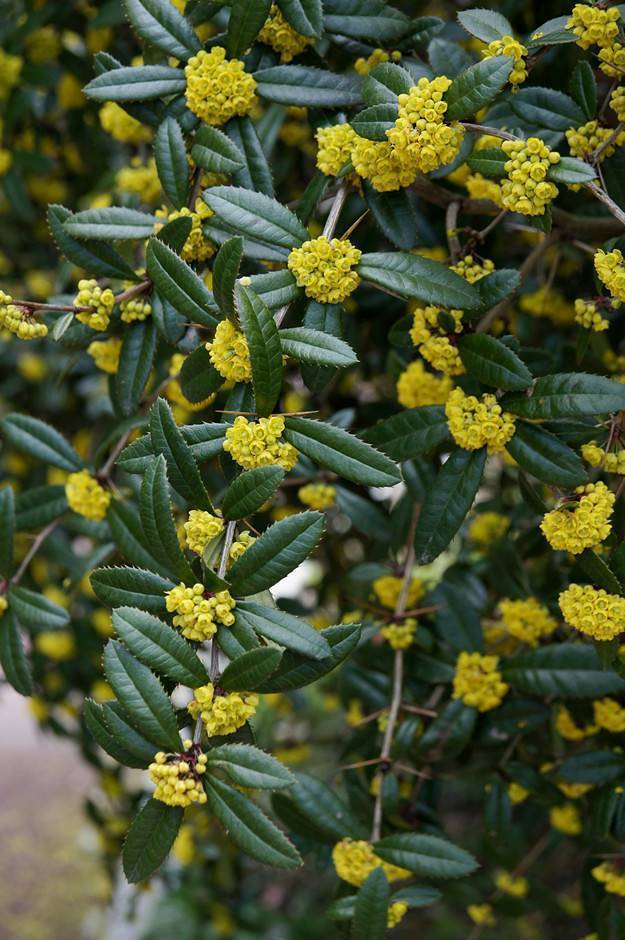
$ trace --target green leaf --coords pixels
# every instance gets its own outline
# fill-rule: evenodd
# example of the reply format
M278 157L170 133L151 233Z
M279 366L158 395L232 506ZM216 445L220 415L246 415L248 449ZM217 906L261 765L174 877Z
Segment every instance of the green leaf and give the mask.
M258 511L276 491L284 478L284 472L280 466L268 466L255 468L241 473L230 485L226 491L221 506L224 517L228 520L235 520L247 517Z
M228 424L206 422L201 424L181 426L180 431L185 441L188 445L195 460L201 462L209 460L221 453ZM130 473L142 473L150 463L154 452L150 435L145 435L123 449L116 465Z
M253 858L265 864L288 869L298 867L301 863L299 853L286 837L262 812L248 797L213 776L206 778L205 785L210 808L230 837L241 850Z
M153 100L183 92L187 86L183 70L163 65L151 65L139 66L131 66L114 68L98 75L82 88L87 98L100 102L113 101L117 102Z
M538 479L548 484L566 487L574 487L583 484L588 478L584 465L577 454L557 437L538 425L522 422L517 422L514 436L505 448L518 464Z
M300 772L295 774L296 782L287 793L275 794L272 800L273 805L276 811L292 830L306 837L332 844L346 837L358 839L363 837L362 825L352 812L346 802L333 790L320 780L309 774Z
M331 672L350 655L357 645L361 634L360 624L350 624L329 627L319 633L330 645L332 655L322 660L315 660L287 651L283 656L279 667L269 680L256 690L263 693L278 692L301 688L314 682L321 677Z
M120 638L137 659L158 673L176 682L193 688L205 684L208 680L207 672L191 646L176 630L147 612L129 607L122 607L113 611L112 618L114 628Z
M336 488L336 504L341 512L346 515L357 530L374 539L389 540L390 535L389 517L375 503L342 486Z
M623 594L623 587L617 577L603 559L592 550L586 549L576 558L576 563L582 570L590 581L594 584L603 588L609 592L615 594Z
M323 10L321 0L277 0L277 4L288 23L301 35L319 37L323 30Z
M591 120L597 109L597 86L592 66L587 60L581 59L577 63L572 73L569 83L569 90L572 97L575 102L582 110L587 120Z
M217 186L206 190L203 195L206 202L222 222L231 228L235 233L243 235L263 244L274 245L289 249L300 246L309 236L307 231L296 216L285 206L268 196L240 187Z
M430 452L443 443L448 443L452 440L443 406L429 405L403 411L379 422L373 427L364 433L363 438L368 443L381 450L392 459L401 462L412 459L421 454Z
M343 478L367 486L386 486L396 484L401 478L398 470L394 463L367 443L357 438L341 428L323 422L297 417L288 417L285 422L286 428L284 434L285 439L299 451L321 466L333 471Z
M516 290L520 284L520 276L518 271L511 269L500 269L480 279L475 285L481 298L481 307L479 314L469 314L465 319L470 319L493 307Z
M183 314L191 321L207 327L215 327L218 321L214 314L218 312L213 296L200 277L180 257L158 238L151 238L148 243L146 257L148 275L158 290L172 305L176 310Z
M573 31L566 28L569 19L569 15L564 15L548 20L532 33L538 38L526 40L526 45L533 51L538 47L559 44L575 43L577 38Z
M213 365L206 347L202 344L185 358L180 373L180 383L183 394L188 401L195 403L203 402L221 388L225 381L224 377L217 371Z
M41 629L52 630L61 628L67 625L70 619L68 612L62 607L41 594L17 585L10 585L8 592L9 606L26 629Z
M502 55L479 61L459 74L454 80L446 95L448 106L446 117L451 121L465 119L470 117L493 100L506 83L513 66L513 58Z
M141 522L146 539L166 575L175 577L186 583L193 583L195 578L187 560L180 547L177 533L172 516L165 460L162 454L155 459L145 472L141 487L139 503Z
M351 347L344 341L326 333L304 327L295 327L281 330L279 334L280 341L284 354L298 360L336 367L346 367L357 363L358 359Z
M443 74L449 77L454 78L473 64L474 58L471 53L456 42L437 36L430 41L427 50L427 55L430 61L431 68L435 74Z
M0 489L0 575L4 578L9 578L13 565L13 545L15 529L15 501L13 489L9 486L5 486Z
M343 335L344 321L344 312L341 305L321 304L315 301L308 301L304 314L303 325L306 329L311 329L340 339ZM313 391L320 392L328 385L337 374L335 368L315 365L303 362L301 368L302 377L307 387Z
M578 643L558 643L517 655L503 661L501 668L503 678L517 690L531 694L577 698L594 698L625 690L625 681L612 671L603 670L594 647Z
M558 776L564 780L576 783L584 783L601 786L623 778L625 771L625 756L611 751L601 751L597 750L571 756L564 760L558 770Z
M271 525L262 534L231 567L230 576L233 592L238 596L252 595L267 589L282 579L307 558L319 542L324 526L324 517L321 513L307 511L284 519Z
M350 122L353 129L360 137L375 141L387 141L386 132L394 126L398 116L398 104L385 102L368 107L354 116Z
M108 244L89 241L79 241L71 236L66 230L63 223L72 217L72 212L60 205L49 205L48 210L48 224L53 238L61 253L72 263L87 270L96 277L103 277L127 279L133 281L139 281L138 277L133 270L116 250Z
M202 125L195 135L191 151L192 158L199 167L213 173L231 174L245 166L245 159L236 144L232 142L226 134L218 129L210 126Z
M462 700L451 700L439 712L437 716L428 726L418 742L418 749L420 754L426 755L434 748L436 754L447 758L454 757L461 753L471 740L477 720L477 709L465 706Z
M483 652L483 640L481 623L478 611L466 602L466 592L463 585L457 586L450 582L441 582L433 593L433 603L437 606L436 619L437 631L443 642L447 643L456 651Z
M63 223L66 231L77 239L95 239L103 241L130 240L146 238L153 234L154 227L158 220L153 216L135 209L123 207L109 207L84 210L72 215Z
M385 237L395 246L404 250L410 250L417 246L418 240L418 220L417 205L412 193L404 188L394 192L378 193L368 181L362 181L364 198L376 224Z
M411 23L404 13L390 6L382 0L324 0L323 6L325 31L358 40L367 39L377 42L396 40L409 31Z
M459 12L457 19L469 34L487 43L509 36L513 35L513 28L504 15L489 9L473 9Z
M183 819L184 811L181 807L172 807L153 799L149 799L135 818L130 828L123 847L122 860L125 875L129 883L134 884L147 878L158 869L167 856L176 838Z
M169 405L163 398L157 398L150 412L150 434L155 454L162 453L166 461L170 481L175 490L197 508L211 510L211 505L191 449L176 424Z
M118 368L113 379L114 399L117 410L121 415L126 417L134 414L141 399L152 369L156 345L156 330L151 317L142 322L127 324L124 331Z
M405 299L416 298L437 306L465 309L471 309L479 305L479 296L476 288L442 264L423 257L402 252L383 252L363 254L356 270L362 279Z
M411 833L399 833L386 837L374 844L375 854L386 861L404 868L422 877L447 879L467 876L477 869L478 864L474 857L465 850L442 838L431 835Z
M226 36L226 51L229 58L241 58L247 51L257 37L268 16L273 0L257 0L253 3L249 3L248 0L232 0Z
M573 184L584 184L597 179L598 175L595 169L587 163L582 160L571 157L562 156L557 164L551 164L546 178L556 183Z
M143 735L158 747L167 750L177 750L180 746L180 739L175 712L169 699L159 681L151 671L116 641L109 640L104 651L104 671L108 681L128 716L130 723Z
M499 178L507 175L503 165L508 161L508 156L498 147L490 147L475 151L468 157L466 162L473 171L487 177Z
M3 435L8 443L17 450L44 462L68 471L77 471L83 468L83 462L72 446L65 439L61 434L52 427L39 419L15 413L11 413L4 417L0 423Z
M600 415L625 409L625 387L618 383L605 377L580 373L563 373L541 377L537 380L530 395L517 395L505 396L501 401L502 408L518 416L533 420L576 417L583 415Z
M16 511L15 524L17 531L28 531L46 526L50 522L61 515L68 509L64 485L45 485L27 490L17 495L15 506Z
M445 549L459 529L472 505L481 482L486 460L486 452L484 448L471 452L459 448L454 450L439 472L432 486L427 493L420 512L415 539L416 558L419 564L426 564L434 560Z
M87 728L95 740L104 750L108 754L124 766L145 769L154 757L154 746L148 743L150 750L149 755L139 754L128 744L126 737L126 731L141 740L136 731L121 721L124 735L120 734L118 728L113 729L107 721L107 716L117 717L108 705L108 712L104 706L88 698L84 700L83 711L83 717Z
M373 869L357 892L350 936L355 940L382 940L387 934L387 921L389 901L389 883L382 866Z
M323 70L315 67L299 65L278 65L255 72L254 77L257 83L257 92L260 97L287 106L294 106L324 108L338 108L349 107L359 104L361 99L361 81L359 77L346 76Z
M165 593L175 586L174 582L151 571L129 567L98 569L90 575L90 583L96 595L101 602L110 607L125 606L138 607L156 613L166 613Z
M107 520L113 539L119 550L126 560L152 571L160 569L160 564L154 556L142 527L139 515L132 504L118 500L113 500L108 511Z
M295 652L316 660L321 660L331 656L330 646L321 633L305 621L278 609L261 605L251 601L237 602L235 613L237 622L249 626L258 634Z
M221 311L230 318L235 312L234 293L241 262L243 257L244 241L240 236L235 236L225 242L219 249L213 265L213 287L215 300Z
M245 652L230 663L223 672L219 680L219 685L227 691L254 691L258 686L263 684L276 670L282 657L282 651L275 646L263 646Z
M251 365L253 390L257 414L263 417L271 415L282 390L283 367L282 362L282 350L277 325L270 310L262 300L251 288L244 286L239 282L235 289L235 303L248 345Z
M568 95L554 89L539 87L521 89L509 99L509 105L515 115L528 124L533 125L553 131L564 131L571 127L578 127L584 123L586 119L583 111Z
M251 287L272 310L288 304L297 299L302 292L297 286L293 275L287 270L282 270L251 276Z
M377 64L365 78L363 84L363 96L367 105L392 104L397 105L398 96L403 93L408 93L414 84L414 79L407 70L391 62Z
M224 770L233 782L241 787L257 789L283 789L291 786L296 781L291 772L272 756L253 746L244 744L227 744L208 750L208 768L217 767Z
M28 696L33 695L33 680L29 662L24 647L17 619L12 611L8 609L0 619L0 661L6 681L21 695Z
M462 336L457 344L460 357L468 373L484 384L500 389L516 391L524 389L532 384L532 376L527 367L516 354L499 340L484 333L476 333Z
M184 61L201 49L201 44L187 19L167 0L123 0L124 11L135 31L147 44L171 56Z
M189 177L189 167L182 129L176 120L168 114L159 126L154 137L154 155L159 178L164 191L176 208L179 209L186 205L188 193Z

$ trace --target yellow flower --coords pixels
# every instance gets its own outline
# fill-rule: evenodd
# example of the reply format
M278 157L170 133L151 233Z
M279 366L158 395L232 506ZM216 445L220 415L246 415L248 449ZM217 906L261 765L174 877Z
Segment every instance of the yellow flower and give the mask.
M595 302L577 298L574 303L575 309L575 322L584 328L597 332L601 332L609 329L609 322L599 311Z
M464 184L470 197L474 199L488 199L502 208L502 191L500 183L495 180L486 178L478 173L472 173L465 179Z
M520 298L519 305L521 310L537 318L546 317L557 325L567 326L575 321L575 309L560 291L543 285L535 291L525 294Z
M59 79L57 86L57 95L60 106L64 110L69 110L81 108L86 105L87 100L82 91L82 84L74 75L69 72L64 72Z
M607 75L613 78L622 79L625 69L625 46L615 40L611 44L600 49L598 57L600 61L600 69Z
M300 34L289 24L276 4L272 4L269 15L258 35L258 40L270 46L279 54L281 63L288 63L309 45L315 42L315 37L310 37Z
M526 141L514 141L504 140L500 147L509 158L504 165L507 176L501 183L503 208L526 215L543 215L546 207L558 194L558 188L546 179L549 168L560 160L560 154L551 150L538 138L530 138Z
M573 836L579 835L582 831L583 827L582 821L578 810L575 804L571 803L565 803L551 808L549 816L551 826L558 831L566 835Z
M457 121L451 125L445 124L445 115L448 106L443 97L453 82L445 76L438 76L431 80L422 76L409 92L398 95L398 117L393 127L386 131L387 138L396 151L410 158L420 172L427 173L454 160L458 153L464 136L464 128Z
M491 904L472 904L467 907L467 913L473 923L479 926L494 926L496 922Z
M213 341L205 344L215 369L225 378L236 382L247 382L251 380L252 374L248 343L243 333L235 327L229 319L224 319L217 324Z
M402 55L400 51L393 51L390 53L385 50L377 47L367 58L361 57L355 60L354 67L357 73L363 76L367 76L376 65L390 61L397 62L401 61Z
M620 896L625 898L625 874L621 869L616 867L613 863L607 862L603 862L592 869L592 874L595 879L603 884L606 891Z
M472 284L491 273L495 270L495 266L492 260L486 259L482 261L478 260L471 254L467 254L455 264L449 267L452 271L462 277L468 282Z
M369 180L374 189L379 192L395 191L403 187L410 186L416 179L418 172L418 166L408 152L396 149L389 141L373 141L356 135L353 146L351 157L355 172L362 178Z
M232 563L242 556L247 549L257 540L247 529L238 534L237 538L232 543L229 553L229 562Z
M152 132L150 128L142 124L126 112L116 102L108 102L100 108L99 117L103 129L115 139L123 143L139 144L150 142L152 138Z
M185 752L178 754L168 754L158 751L149 767L150 780L156 785L153 798L172 806L186 807L194 803L204 804L207 800L200 777L206 772L207 757L200 750L198 745L194 745L189 739L184 742Z
M47 334L48 330L46 324L35 321L26 309L14 304L12 296L0 290L0 329L8 330L20 339L31 340L41 338Z
M469 539L481 548L486 548L494 542L503 537L508 531L510 524L509 518L497 512L491 511L487 511L477 515L469 526L468 535Z
M194 690L194 697L188 705L188 711L194 719L201 718L209 737L232 734L245 724L255 713L260 697L254 693L244 692L225 693L220 691L216 694L212 682Z
M569 710L563 704L558 710L555 725L556 730L565 740L574 741L580 741L595 734L598 730L596 725L592 725L578 726Z
M529 884L526 878L521 876L516 876L504 870L501 870L496 873L494 880L497 889L508 895L518 898L524 898L527 894L529 890Z
M35 634L34 641L34 646L37 651L52 660L60 662L69 660L73 658L76 652L76 647L73 635L69 630L49 630Z
M575 492L579 499L566 502L558 508L547 513L542 520L540 528L552 548L578 554L603 542L609 535L612 527L610 521L613 512L615 497L603 482L578 487Z
M625 122L625 86L620 85L613 90L610 97L610 107L614 112L619 123Z
M508 80L513 86L523 83L528 74L524 57L528 56L528 51L526 47L509 35L504 36L489 43L486 49L481 52L484 59L504 55L511 57L513 60L513 67Z
M32 63L39 64L44 64L55 60L61 50L61 42L59 34L53 26L48 25L35 30L26 36L25 43L26 54Z
M403 578L391 575L383 575L374 580L372 586L375 595L378 601L387 609L394 610L401 594L403 583ZM425 592L425 588L422 580L416 577L412 577L410 581L406 598L406 608L409 610L413 608L423 596Z
M549 613L547 609L534 598L529 598L521 600L503 599L499 605L502 622L509 634L531 646L536 646L540 638L551 634L557 627L557 622Z
M608 253L600 249L596 251L594 258L594 265L598 276L603 283L614 297L621 301L625 301L625 260L622 253L619 249L614 249Z
M454 339L455 335L462 332L462 310L450 309L445 315L452 319L448 324L442 316L443 311L437 307L428 305L424 307L417 307L413 314L413 325L410 332L411 339L421 354L434 368L448 376L464 374L465 370L459 355Z
M607 731L614 733L621 733L625 731L625 708L618 702L614 699L607 697L593 702L594 720L599 727Z
M214 401L216 394L212 394L202 401L195 403L190 402L184 395L178 377L186 357L180 353L175 353L170 360L169 374L172 378L168 384L165 391L166 396L169 400L182 407L184 410L193 412L202 410Z
M115 303L115 298L112 290L101 288L95 279L81 279L78 283L78 292L73 302L75 307L87 307L92 309L77 312L76 316L79 321L98 331L103 331L107 329Z
M417 621L413 618L406 618L400 622L393 622L383 626L380 630L381 635L387 640L392 649L397 650L404 650L409 648L413 643L417 627Z
M593 785L591 784L576 783L558 782L557 785L559 790L569 799L579 799L592 789Z
M326 175L331 176L337 176L345 164L350 161L352 149L358 137L352 127L347 123L342 123L319 128L316 133L318 148L316 164L318 169Z
M512 804L517 805L523 802L528 798L530 791L521 785L513 781L507 787L508 795Z
M620 450L607 453L594 442L590 442L581 446L581 452L584 459L593 467L600 467L610 473L625 474L625 448Z
M332 853L332 858L337 875L342 880L356 887L361 886L372 871L381 867L390 883L410 876L410 872L385 861L375 855L373 847L369 841L346 838L335 844Z
M122 343L121 337L112 337L103 341L92 341L87 348L87 352L93 359L97 367L108 374L115 374L118 369Z
M192 223L191 229L182 249L181 256L186 262L199 261L204 261L212 256L215 252L215 246L203 233L203 223L214 214L202 198L197 198L193 212L187 206L173 212L163 208L156 211L156 216L170 222L179 218L190 218ZM161 225L157 225L157 231Z
M190 510L188 521L184 523L184 531L189 549L198 554L202 554L208 542L220 535L224 527L224 523L221 514L213 515L207 511L199 510Z
M397 393L399 402L405 407L412 408L426 405L439 404L444 404L453 388L453 381L446 376L438 377L434 375L425 368L421 360L415 360L402 372L397 382Z
M188 60L184 70L187 83L186 98L189 109L206 124L221 125L236 115L242 116L247 115L255 104L255 95L256 83L252 75L246 73L244 63L237 59L226 60L224 47L214 46L210 51L202 50Z
M620 14L617 6L607 9L584 3L577 3L573 8L571 15L566 25L566 29L572 30L577 37L576 43L583 49L587 49L594 45L602 47L610 46L618 34Z
M238 416L226 432L226 438L223 447L239 465L246 469L277 464L287 471L291 470L297 461L297 451L290 444L280 441L280 437L284 430L284 419L281 415L268 418L261 418L256 422L249 421L243 416Z
M360 260L361 252L346 239L334 238L330 240L322 234L317 238L304 242L301 248L296 248L291 251L288 258L288 266L296 279L298 286L303 287L307 296L324 303L339 303L346 299L356 288L359 282L358 274L351 270Z
M559 595L559 605L565 620L572 627L597 640L611 640L623 632L625 620L625 598L607 593L604 589L598 589L588 585L572 584Z
M298 493L298 497L303 504L308 506L312 509L322 511L335 504L336 498L336 491L335 487L327 484L319 483L311 483L299 488Z
M21 57L11 54L0 48L0 100L6 99L14 87L18 84L23 63Z
M79 514L94 521L99 521L105 518L111 499L111 493L104 489L95 478L90 475L88 471L84 470L70 474L65 485L65 492L70 508Z
M462 699L465 705L477 708L481 713L498 707L509 690L509 686L504 682L498 669L499 657L477 653L461 652L457 659L453 681L453 689L452 698L457 699Z
M612 136L613 129L599 125L598 120L592 120L577 128L570 128L565 132L571 155L575 157L583 158L591 153ZM621 145L625 139L625 134L621 134L609 145L602 149L599 159L603 161L606 157L613 155L617 147Z
M445 408L450 432L459 446L467 450L475 450L487 446L489 454L503 451L515 432L515 420L514 416L502 410L493 394L484 394L480 399L471 395L466 395L462 389L456 388L451 392Z
M161 185L154 157L150 158L147 162L143 162L140 157L136 156L131 159L130 165L118 170L115 179L115 185L118 190L138 196L143 203L148 204L156 202L161 195Z
M173 625L181 630L182 634L190 640L203 641L213 637L219 624L230 626L235 622L232 610L235 606L235 601L227 590L215 593L208 591L199 582L189 588L182 583L166 593L166 605L168 612L176 614L173 618Z
M395 901L390 904L387 913L387 927L391 929L400 923L408 910L408 906L407 903Z

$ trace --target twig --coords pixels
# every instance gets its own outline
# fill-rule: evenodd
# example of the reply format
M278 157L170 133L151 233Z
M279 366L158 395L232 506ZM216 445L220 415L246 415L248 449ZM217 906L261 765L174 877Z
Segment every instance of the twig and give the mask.
M98 479L108 479L112 471L114 465L118 457L125 446L133 430L132 428L124 432L124 433L116 443L105 463L96 475Z
M61 520L58 518L48 524L35 538L30 548L26 554L16 572L11 579L11 584L18 584L24 575L32 559L46 540L59 524Z
M625 122L620 122L613 131L609 138L603 141L588 157L589 162L596 163L607 148L611 146L625 129Z
M593 196L604 204L615 218L620 222L622 226L625 226L625 213L611 198L603 189L593 182L585 183L586 187Z
M480 231L477 233L477 237L482 242L486 237L505 217L508 213L508 209L502 209L500 213L496 216L494 220L492 221Z
M145 280L141 282L133 285L124 291L117 295L115 295L115 302L120 303L146 292L152 288L152 282L149 280Z
M460 206L459 200L449 203L446 211L445 222L446 234L452 263L456 263L460 258L461 250L460 241L458 237L457 223Z
M519 137L495 127L487 126L462 121L460 122L466 130L484 135L494 136L502 139L515 141L521 139Z
M35 313L41 310L49 310L63 312L82 312L91 311L93 308L89 306L84 306L66 305L16 299L12 301L13 305L30 311Z

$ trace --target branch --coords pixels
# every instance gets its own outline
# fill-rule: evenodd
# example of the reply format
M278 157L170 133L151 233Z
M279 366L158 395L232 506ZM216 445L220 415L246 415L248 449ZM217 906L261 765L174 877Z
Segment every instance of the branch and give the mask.
M59 524L61 520L59 517L48 524L35 538L31 546L22 561L14 576L10 579L10 583L15 585L19 583L27 570L30 563L35 555L47 539Z
M607 207L611 213L621 224L621 226L625 226L625 213L612 199L603 189L593 182L590 182L585 184L587 188L595 198L602 202Z

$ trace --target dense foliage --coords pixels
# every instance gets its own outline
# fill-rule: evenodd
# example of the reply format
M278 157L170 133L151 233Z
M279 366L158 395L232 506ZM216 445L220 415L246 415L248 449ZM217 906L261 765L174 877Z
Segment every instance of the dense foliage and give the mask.
M625 660L619 638L625 630L625 329L625 7L579 4L544 24L540 9L510 0L496 10L437 8L378 0L141 0L68 3L14 3L0 50L2 255L1 327L0 658L6 681L28 698L41 726L74 740L102 784L88 805L113 880L120 854L128 882L160 881L150 936L241 937L399 936L612 939L625 936Z

